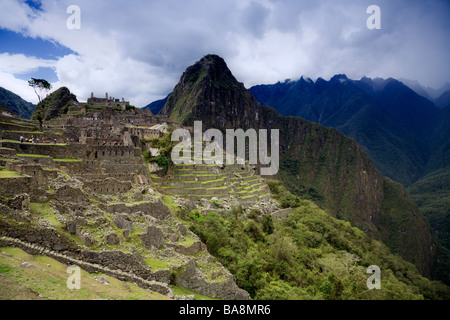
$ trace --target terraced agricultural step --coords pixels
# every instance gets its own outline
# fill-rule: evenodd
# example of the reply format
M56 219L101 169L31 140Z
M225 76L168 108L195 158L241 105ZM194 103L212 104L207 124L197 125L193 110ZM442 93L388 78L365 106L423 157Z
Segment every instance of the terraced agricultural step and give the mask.
M177 180L166 182L164 184L164 188L180 187L180 186L184 188L187 187L198 187L202 188L219 187L226 185L231 185L223 178L219 179L207 181L177 181Z
M222 182L226 179L228 180L226 175L222 174L223 175L205 174L201 175L197 175L191 174L193 175L177 175L171 176L167 182L175 181L176 182L189 182L187 181L196 182L212 182L221 180Z
M227 196L230 194L230 190L227 186L221 187L212 187L208 188L200 187L187 187L183 188L179 187L164 187L164 186L160 188L164 192L173 195L187 195L185 194L198 196L205 195L212 195L219 194Z

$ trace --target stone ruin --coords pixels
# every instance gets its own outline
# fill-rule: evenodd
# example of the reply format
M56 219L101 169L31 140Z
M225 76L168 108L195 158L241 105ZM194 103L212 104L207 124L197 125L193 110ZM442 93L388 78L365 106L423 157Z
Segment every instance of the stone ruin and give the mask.
M1 167L15 176L2 178L0 185L0 243L21 248L33 254L45 254L62 262L77 263L90 272L102 272L125 280L132 281L145 288L173 297L169 284L176 284L214 298L231 299L249 299L248 293L237 287L234 276L210 255L200 239L175 218L171 208L167 206L163 192L142 155L144 146L139 140L161 137L173 123L150 114L137 111L121 112L106 108L68 114L45 123L40 127L34 122L16 118L2 118L0 160ZM33 142L20 142L17 136L32 137ZM197 207L190 199L188 207ZM176 199L177 207L185 205ZM154 266L151 261L161 261Z
M105 94L105 98L100 98L94 97L94 93L92 91L90 98L87 99L87 104L91 106L101 106L118 107L123 109L123 110L127 109L125 108L130 105L129 101L125 101L123 97L120 101L120 99L116 99L113 97L108 97L108 93Z

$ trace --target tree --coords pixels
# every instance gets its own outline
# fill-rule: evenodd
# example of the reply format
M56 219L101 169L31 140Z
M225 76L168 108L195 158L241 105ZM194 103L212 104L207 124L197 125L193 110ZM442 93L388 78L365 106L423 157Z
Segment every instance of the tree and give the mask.
M39 79L31 78L32 79L28 81L30 87L31 86L33 89L38 97L40 103L43 96L45 92L46 94L52 88L51 84L47 81L43 79Z
M40 110L37 114L36 118L39 122L40 129L42 130L43 122L43 118L41 113Z

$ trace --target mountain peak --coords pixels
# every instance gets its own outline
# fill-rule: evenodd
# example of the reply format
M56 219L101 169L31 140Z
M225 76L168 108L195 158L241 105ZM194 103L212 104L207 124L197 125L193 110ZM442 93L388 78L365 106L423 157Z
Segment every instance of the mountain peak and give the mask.
M340 81L338 82L343 83L344 83L348 81L349 80L347 76L344 74L336 74L338 75L334 75L330 80L330 82Z
M232 74L223 58L217 55L211 54L205 56L194 64L188 68L182 76L180 81L183 83L191 82L194 83L206 77L214 81L227 78L231 81L237 82Z
M205 56L194 64L186 69L178 83L160 113L163 116L168 116L171 120L188 125L192 125L194 120L199 119L205 119L204 115L208 114L210 119L214 118L220 119L221 128L225 128L231 114L241 113L244 118L244 110L250 108L255 108L258 104L255 100L252 95L248 93L243 84L237 81L222 58L216 55L211 54Z
M72 102L77 102L76 96L70 92L70 90L66 87L62 87L49 94L46 98L39 102L34 111L31 118L35 120L38 119L38 116L42 117L43 120L49 120L58 116L63 113L66 113L68 105Z

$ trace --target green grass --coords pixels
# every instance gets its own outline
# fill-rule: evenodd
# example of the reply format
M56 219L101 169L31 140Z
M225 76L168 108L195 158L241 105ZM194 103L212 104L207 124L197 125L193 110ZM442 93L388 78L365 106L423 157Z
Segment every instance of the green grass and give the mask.
M43 132L37 130L33 131L28 131L12 130L6 130L3 132L14 133L18 133L35 134L43 134Z
M173 290L174 295L181 296L195 295L194 296L194 300L218 300L220 299L216 299L200 294L185 288L178 286L171 286L172 292Z
M183 247L188 247L190 246L198 240L195 240L195 239L185 236L185 240L184 241L180 241L179 244L185 246Z
M168 263L162 260L150 258L146 258L145 260L147 264L147 265L151 267L152 271L163 269L169 269L169 267Z
M20 125L15 123L10 123L0 122L0 125L12 125L18 127L26 128L30 129L34 129L34 127L30 126L29 126Z
M4 170L0 170L0 178L16 178L23 177L23 176L13 171L6 170L2 169Z
M59 172L63 175L65 180L67 181L71 179L70 178L68 174L62 170L58 168L43 168L44 171L55 171Z
M172 198L167 196L163 196L163 200L166 205L171 211L176 210L178 209L178 205L176 203Z
M24 157L41 158L49 158L51 157L47 155L33 154L16 154L16 156L20 157Z
M11 159L7 158L0 157L0 161L13 162L18 162L18 160Z
M216 187L206 188L206 190L224 190L228 189L228 186L223 186L221 187Z
M29 204L31 214L36 215L45 220L46 220L52 224L54 228L58 231L58 233L62 234L66 236L70 239L72 239L79 244L82 244L82 242L77 235L73 235L68 232L63 224L56 219L55 213L51 206L49 201L45 202L30 202L30 206Z
M58 143L54 144L53 142L45 143L41 143L41 142L37 144L35 143L34 145L43 145L47 146L51 145L62 146L67 146L67 144L65 143ZM3 142L15 143L16 144L20 144L22 143L18 140L8 139L3 139ZM23 144L29 145L33 145L30 142L24 142ZM63 133L59 134L62 135L62 134ZM57 134L59 133L54 133Z
M129 282L121 281L107 275L97 273L91 274L81 269L81 290L71 290L67 288L67 280L70 275L67 272L67 266L49 257L36 255L37 256L30 255L17 248L4 247L0 249L9 255L0 254L0 299L5 300L49 299L56 300L92 300L97 299L120 300L165 300L169 298L160 294L150 292ZM109 281L108 285L101 284L94 278L98 276L103 276ZM17 266L24 261L31 263L36 268L22 268ZM37 294L40 294L45 297L38 297Z

